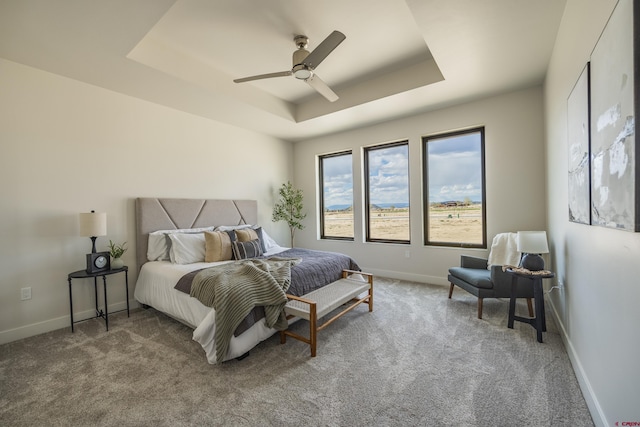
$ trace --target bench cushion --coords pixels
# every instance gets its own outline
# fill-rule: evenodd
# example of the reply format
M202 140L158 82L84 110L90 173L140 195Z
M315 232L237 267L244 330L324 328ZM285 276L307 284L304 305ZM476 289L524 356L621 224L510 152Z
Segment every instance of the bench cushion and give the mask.
M466 282L475 287L485 289L493 289L493 284L491 280L491 272L486 269L480 269L457 267L453 267L449 269L449 273L453 276L458 278Z
M338 307L354 298L360 294L368 290L370 286L368 282L353 279L345 278L332 283L307 294L302 298L316 302L317 306L316 318L320 319ZM290 300L285 307L285 312L289 315L291 315L309 320L310 311L309 304L294 300Z

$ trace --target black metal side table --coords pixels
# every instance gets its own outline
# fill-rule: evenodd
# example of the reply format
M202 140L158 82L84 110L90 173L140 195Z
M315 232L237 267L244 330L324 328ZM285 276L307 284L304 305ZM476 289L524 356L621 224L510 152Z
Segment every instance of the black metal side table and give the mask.
M121 268L114 269L93 273L89 273L85 270L80 270L68 274L68 276L70 307L71 329L74 333L74 324L87 320L100 317L104 318L107 332L109 328L108 318L107 287L106 276L125 272L126 303L127 307L126 309L128 318L130 314L129 310L128 285L128 266L124 266ZM90 318L74 321L73 312L72 289L72 279L83 279L86 278L93 278L95 299L95 307L96 315ZM103 278L104 301L104 311L98 309L98 301L97 280L98 276ZM124 311L124 309L112 312L111 314Z
M542 332L546 332L546 321L542 280L555 277L554 272L548 272L545 274L531 274L517 271L507 268L506 272L512 275L511 293L509 311L508 327L512 329L515 320L533 325L537 332L537 342L543 343ZM534 290L535 312L535 318L528 318L515 316L517 279L520 277L531 281Z

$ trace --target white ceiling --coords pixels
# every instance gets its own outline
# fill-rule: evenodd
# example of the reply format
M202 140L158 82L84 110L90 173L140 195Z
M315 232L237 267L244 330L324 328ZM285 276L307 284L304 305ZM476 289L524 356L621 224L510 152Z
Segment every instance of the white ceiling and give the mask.
M564 8L565 0L247 0L125 0L94 1L80 0L1 0L0 5L0 57L198 115L294 141L388 120L542 83ZM309 36L309 52L334 30L339 30L347 37L315 71L341 98L332 104L304 83L290 76L236 84L232 79L290 69L295 34Z

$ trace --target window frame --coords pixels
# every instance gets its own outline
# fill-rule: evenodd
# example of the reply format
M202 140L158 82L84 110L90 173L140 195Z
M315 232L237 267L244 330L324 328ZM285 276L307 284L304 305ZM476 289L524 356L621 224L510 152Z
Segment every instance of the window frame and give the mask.
M410 158L409 154L409 139L397 141L363 147L364 200L365 206L364 212L365 222L365 241L371 243L386 243L411 245L411 218L410 213L411 211L410 196L408 200L409 206L409 240L371 238L370 221L370 182L369 159L369 152L382 149L403 146L407 146L407 189L410 195L410 175L409 162Z
M458 248L472 248L487 249L486 192L486 172L485 149L486 144L485 137L485 126L480 126L471 128L429 135L422 137L422 167L423 199L423 237L425 246L451 247ZM431 242L429 239L429 216L430 212L429 189L428 144L429 140L436 140L474 133L480 133L480 157L482 200L482 243L478 244L461 242Z
M354 241L355 233L355 216L354 205L355 203L353 191L353 154L352 150L344 150L338 152L320 155L318 155L318 167L319 189L320 233L320 240L331 240ZM351 155L352 166L351 170L352 178L352 199L351 204L354 217L353 229L354 237L338 236L327 236L325 233L325 217L324 215L325 211L324 188L324 165L323 160L328 158L341 157L339 156Z

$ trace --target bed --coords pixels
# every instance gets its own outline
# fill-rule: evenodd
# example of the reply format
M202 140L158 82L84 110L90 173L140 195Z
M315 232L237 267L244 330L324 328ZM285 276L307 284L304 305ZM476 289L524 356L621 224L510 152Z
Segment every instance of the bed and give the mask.
M136 256L139 272L134 295L135 299L144 306L152 307L194 329L193 338L203 347L209 363L213 364L246 355L254 346L274 334L277 330L266 325L265 319L252 312L251 321L244 321L231 338L223 357L216 357L216 311L190 295L189 291L178 285L187 277L215 266L223 267L240 261L203 262L198 254L193 254L187 249L180 248L181 241L194 241L201 238L205 231L253 229L260 233L263 252L261 259L295 259L297 264L290 269L291 285L286 293L301 296L340 278L343 269L360 270L355 261L346 255L327 252L283 248L259 228L257 217L257 202L253 200L179 199L171 198L137 198L136 203ZM173 242L172 257L166 258L167 247L161 247L164 241L170 248ZM194 243L194 247L200 248L200 243Z

